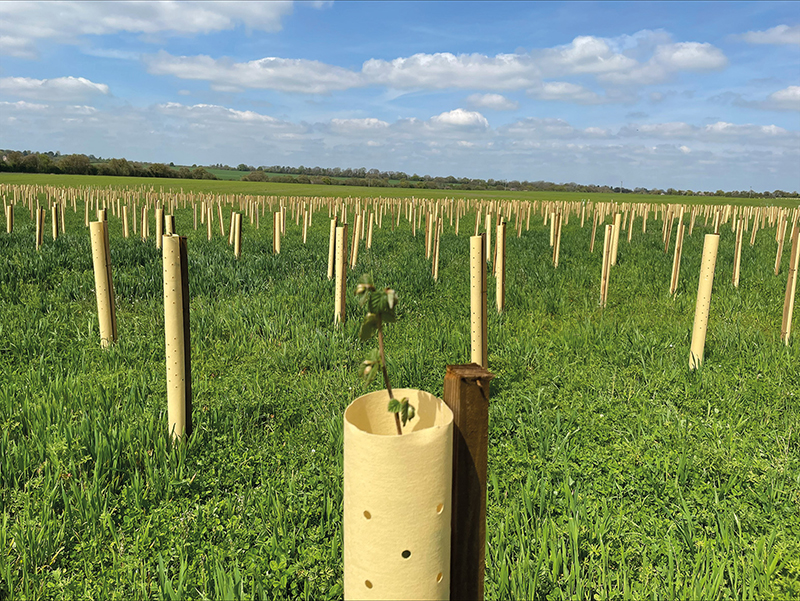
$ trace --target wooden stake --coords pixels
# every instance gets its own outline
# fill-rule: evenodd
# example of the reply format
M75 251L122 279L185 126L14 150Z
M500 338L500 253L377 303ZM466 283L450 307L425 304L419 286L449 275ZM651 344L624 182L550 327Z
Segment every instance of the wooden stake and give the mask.
M781 333L781 338L785 345L789 346L790 337L797 278L798 263L800 260L800 244L798 244L798 228L796 224L792 231L792 242L784 306Z
M676 233L676 239L674 252L672 273L670 283L670 295L676 295L679 279L680 267L682 251L682 245L684 237L685 224L679 223Z
M484 240L484 234L470 237L470 284L471 294L470 298L471 312L471 361L483 367L488 368L487 306L486 246Z
M164 214L164 210L161 208L155 208L155 216L156 224L155 222L156 246L158 249L162 249L163 228Z
M600 306L604 308L606 306L609 283L611 262L613 245L613 232L614 226L609 224L605 226L602 267L601 271Z
M14 205L13 203L6 206L6 229L8 234L13 233L14 219Z
M612 233L613 234L611 254L611 261L610 265L612 266L616 265L618 252L618 248L619 234L621 223L621 214L617 212L614 218L614 225Z
M740 277L741 257L743 235L745 218L739 217L736 229L736 234L734 254L734 260L732 280L733 286L737 289L739 286Z
M95 286L101 344L101 348L107 348L117 340L117 326L115 306L115 299L111 269L110 254L110 247L107 221L90 222L90 233L95 282Z
M125 239L129 238L129 226L128 207L127 203L122 206L123 224L123 235Z
M443 399L454 414L451 534L450 600L482 600L484 596L485 551L486 541L486 501L488 450L488 418L490 381L495 376L476 363L462 365L447 365L446 370Z
M719 234L706 234L704 240L701 268L698 286L698 291L690 351L689 364L690 369L694 370L702 364L708 321L715 266L719 242Z
M337 217L333 217L330 224L329 247L328 257L327 276L328 280L332 280L334 273L334 268L336 236Z
M169 431L173 439L180 439L192 433L192 397L189 294L187 250L186 238L178 236L164 236L162 242L163 252L165 331L165 350Z

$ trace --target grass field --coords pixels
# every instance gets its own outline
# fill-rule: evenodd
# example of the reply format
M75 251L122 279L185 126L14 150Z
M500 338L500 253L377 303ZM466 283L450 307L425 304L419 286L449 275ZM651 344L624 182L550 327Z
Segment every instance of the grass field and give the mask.
M333 328L333 283L327 280L328 212L317 213L304 246L300 228L289 219L280 255L271 255L271 233L244 222L242 258L236 261L226 239L193 230L191 210L176 213L178 232L188 235L195 432L186 445L171 445L167 437L161 257L153 242L122 238L120 220L109 217L120 340L108 351L100 350L89 237L79 202L77 214L67 210L67 234L34 250L34 227L25 208L17 206L15 233L0 237L0 598L321 599L342 597L342 413L351 399L367 391L356 370L369 345L358 342L359 309L352 293L360 273L372 271L377 285L392 285L400 296L399 321L386 330L393 385L441 393L446 364L469 361L469 240L475 214L464 217L459 238L447 224L442 235L439 282L432 281L421 232L414 238L405 219L393 235L385 223L348 277L347 323ZM496 376L491 385L486 599L784 599L800 597L800 354L797 342L786 348L779 340L789 245L778 277L773 274L775 228L759 231L755 247L744 244L740 289L730 285L734 237L728 223L722 231L703 369L688 371L688 356L704 228L702 218L685 242L677 297L668 296L672 254L663 253L660 224L651 218L645 235L637 219L631 244L621 236L618 265L612 269L607 309L598 309L602 237L593 255L588 252L590 232L574 217L564 229L558 270L550 262L549 229L534 215L530 231L508 237L506 310L501 316L494 310L494 280L489 276L489 368ZM410 191L222 182L4 175L0 182L100 186L147 185L243 194L399 194ZM492 197L538 197L511 193ZM567 195L538 195L562 201Z

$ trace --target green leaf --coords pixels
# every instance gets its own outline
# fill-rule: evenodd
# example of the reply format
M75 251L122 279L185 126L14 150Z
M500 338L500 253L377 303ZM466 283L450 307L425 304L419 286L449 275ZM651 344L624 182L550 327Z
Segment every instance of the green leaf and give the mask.
M371 338L377 331L380 325L380 319L378 315L374 313L368 313L363 322L360 331L360 337L361 341L365 341Z
M388 411L392 413L399 413L401 410L401 406L400 402L396 399L391 399L389 402L388 407Z
M415 414L415 409L409 402L409 398L404 398L399 402L400 408L400 415L403 426L405 426L407 422L414 418Z

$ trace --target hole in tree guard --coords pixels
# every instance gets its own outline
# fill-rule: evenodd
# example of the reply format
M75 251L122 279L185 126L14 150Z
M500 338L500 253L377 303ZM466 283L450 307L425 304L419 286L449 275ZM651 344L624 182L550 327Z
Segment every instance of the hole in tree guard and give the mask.
M436 510L437 514L441 514L443 510L444 506L444 504L443 503L439 503L437 506Z
M404 550L401 555L404 559L408 559L411 555L411 554L410 550Z
M373 588L373 587L372 583L368 580L365 581L365 586L369 589Z
M371 514L370 512L365 510L363 513L364 517L369 520L370 518L371 520Z
M443 573L441 572L439 573L438 574L436 580L437 583L441 583L443 579Z

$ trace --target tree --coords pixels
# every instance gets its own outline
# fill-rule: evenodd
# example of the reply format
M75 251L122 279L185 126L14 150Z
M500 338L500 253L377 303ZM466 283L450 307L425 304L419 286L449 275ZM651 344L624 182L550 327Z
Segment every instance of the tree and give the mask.
M79 174L84 175L89 174L91 165L89 158L85 155L81 154L72 154L63 156L62 157L59 162L59 166L65 173L72 174Z

